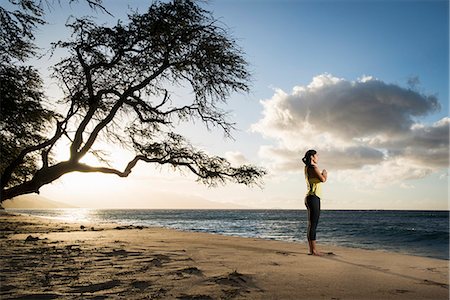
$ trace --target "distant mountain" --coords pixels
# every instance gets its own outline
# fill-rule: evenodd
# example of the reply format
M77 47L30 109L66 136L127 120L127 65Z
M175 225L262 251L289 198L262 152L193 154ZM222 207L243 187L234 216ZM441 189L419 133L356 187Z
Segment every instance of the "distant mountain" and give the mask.
M131 206L129 202L123 202L111 204L108 206L102 206L101 208L126 208L165 209L248 209L251 207L232 203L225 203L210 201L198 196L163 193L160 193L153 195L153 200L149 200L138 202L134 202ZM22 196L16 197L11 200L7 200L2 203L3 208L10 209L37 209L60 208L77 208L77 206L55 201L39 195L24 195ZM80 207L86 207L83 202ZM100 208L100 207L91 206L94 208Z
M76 206L71 205L51 200L47 198L37 195L22 195L24 196L19 196L12 199L4 201L1 205L5 208L28 209L37 209L58 208L75 208Z

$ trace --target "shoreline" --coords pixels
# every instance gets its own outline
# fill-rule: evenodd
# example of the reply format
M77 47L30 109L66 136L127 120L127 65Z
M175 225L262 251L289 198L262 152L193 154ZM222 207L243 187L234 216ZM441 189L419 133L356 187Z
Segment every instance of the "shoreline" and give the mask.
M42 210L47 211L54 209L37 209L6 209L7 213L14 213L27 216L36 217L41 217L45 219L50 219L63 222L88 222L102 224L106 225L111 224L129 225L152 228L164 228L189 233L193 232L208 233L227 237L230 236L245 238L253 238L270 241L278 241L301 244L303 243L307 244L307 241L296 239L285 239L268 236L249 235L216 231L207 230L198 230L190 228L185 228L173 227L162 224L153 225L138 221L134 222L125 222L106 220L101 220L88 221L77 219L69 220L64 217L56 217L32 214L26 211ZM334 241L329 241L325 239L318 239L318 247L341 247L345 248L378 251L388 253L394 253L408 255L418 257L423 257L450 261L450 256L447 252L445 256L440 254L447 251L437 252L415 251L409 250L415 248L399 247L387 247L380 243L373 243L371 244L348 241L341 243ZM81 210L104 211L142 210L159 211L172 211L172 209L98 209L84 208ZM175 209L174 211L235 211L239 211L242 209ZM82 208L72 208L66 209L62 208L62 210L72 210L77 211ZM265 209L250 209L253 211L268 211ZM428 211L424 210L419 210L422 212L442 212L433 210ZM342 210L345 211L362 211L360 210ZM61 210L60 208L55 208L56 211ZM413 210L403 210L408 212ZM365 210L368 211L376 211L374 210ZM298 212L298 209L293 210Z
M321 257L307 256L307 246L298 243L185 231L156 227L125 226L117 223L99 224L76 222L67 222L35 216L16 215L6 212L0 215L2 233L0 244L3 251L1 258L1 298L8 299L24 297L52 299L100 298L141 299L350 299L449 299L448 273L449 261L385 251L322 245L321 251L334 253Z

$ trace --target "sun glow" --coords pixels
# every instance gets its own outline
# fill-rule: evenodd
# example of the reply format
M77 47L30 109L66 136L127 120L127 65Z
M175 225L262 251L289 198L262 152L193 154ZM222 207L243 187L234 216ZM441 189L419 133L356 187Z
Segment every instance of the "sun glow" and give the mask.
M71 209L67 209L61 210L61 215L55 218L57 219L69 222L91 222L92 220L93 211L92 209L84 208L78 209L69 208Z

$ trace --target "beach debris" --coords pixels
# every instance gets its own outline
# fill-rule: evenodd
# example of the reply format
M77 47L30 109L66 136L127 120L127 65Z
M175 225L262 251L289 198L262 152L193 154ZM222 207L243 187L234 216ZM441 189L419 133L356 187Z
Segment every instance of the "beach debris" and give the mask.
M25 238L25 242L32 242L40 240L40 238L38 237L33 237L32 235L28 235L26 239Z
M201 276L203 275L203 272L199 269L196 267L188 267L178 270L177 269L174 273L180 276L184 276L182 275L185 274Z
M84 230L86 227L83 225L81 225L80 228L82 230Z
M132 288L136 288L140 290L144 290L151 285L151 282L149 281L143 281L137 280L139 281L134 281L130 284L134 287Z
M121 226L117 226L113 229L120 230L133 229L137 229L141 230L145 227L142 226L128 225L123 225Z
M251 281L250 277L246 275L240 273L236 270L231 273L224 275L225 276L220 276L213 278L214 282L218 284L228 285L236 287L245 287L248 282Z
M155 258L151 260L150 263L153 266L158 267L162 266L162 261L160 259L156 258Z
M74 251L81 252L82 250L81 251L80 245L76 244L72 244L74 245L66 245L65 248L70 251Z
M150 265L154 267L161 267L163 263L170 262L171 260L169 256L162 254L158 254L154 255L154 258L149 261Z
M117 226L113 229L118 230L132 229L129 227L131 226Z
M177 299L188 300L212 300L213 298L211 296L207 295L200 294L198 295L191 295L183 294L179 296L178 295Z
M118 249L120 250L113 249L113 252L110 254L114 255L127 256L127 255L129 252L123 249Z

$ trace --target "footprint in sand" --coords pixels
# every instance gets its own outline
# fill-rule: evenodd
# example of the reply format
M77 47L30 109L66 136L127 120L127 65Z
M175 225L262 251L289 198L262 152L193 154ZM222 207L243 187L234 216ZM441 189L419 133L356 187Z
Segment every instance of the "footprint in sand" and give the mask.
M71 286L72 292L79 293L87 293L85 292L92 293L97 292L99 291L111 289L120 285L122 283L118 280L112 280L110 281L104 282L78 286Z
M174 271L175 274L179 276L183 276L184 274L193 275L202 276L203 274L203 272L196 267L188 267L178 270Z
M208 279L207 281L211 282L211 281L219 285L223 293L223 299L231 299L237 297L243 293L247 293L251 291L251 290L260 292L262 291L255 283L251 275L242 274L236 271L220 276L213 277Z
M213 277L212 279L215 283L223 285L227 285L237 287L248 287L251 282L252 281L250 276L239 273L236 271L233 272L228 274L224 276Z
M151 282L149 281L134 281L130 284L134 287L132 288L136 288L142 291L143 290L144 290L150 286L151 284Z
M396 289L392 292L395 294L402 294L409 293L412 291L401 289Z
M434 285L436 285L442 287L446 289L449 289L449 285L445 283L435 282L436 281L426 280L427 279L423 280L423 284Z
M110 252L99 252L102 254L109 257L116 256L124 256L122 257L129 256L138 256L143 254L141 252L137 252L129 251L122 249L114 249Z

